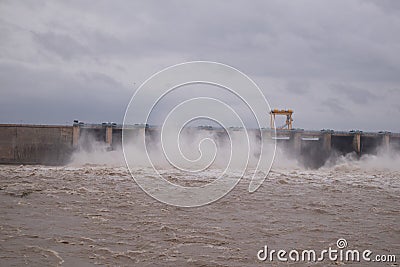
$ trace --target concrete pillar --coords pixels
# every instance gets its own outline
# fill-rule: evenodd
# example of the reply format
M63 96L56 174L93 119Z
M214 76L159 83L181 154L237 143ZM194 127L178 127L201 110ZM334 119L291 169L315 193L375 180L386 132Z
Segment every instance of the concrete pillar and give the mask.
M112 133L113 129L111 125L109 126L107 126L106 129L106 140L105 140L109 147L113 146L112 145Z
M301 140L302 133L300 132L293 132L295 133L291 133L290 138L292 143L293 151L298 154L302 153L301 152L301 146L302 138Z
M270 114L270 127L271 129L275 129L275 117L271 112Z
M272 135L273 131L266 130L262 130L261 132L263 140L269 142L273 141L272 140Z
M324 133L322 137L323 145L323 150L328 153L332 152L331 151L331 144L332 134L330 133Z
M73 127L73 131L72 142L73 148L77 148L79 144L80 131L80 127L77 123L76 126L74 123Z
M390 146L390 135L389 133L385 133L383 136L383 142L382 142L384 150L389 150Z
M359 155L361 154L361 134L359 133L355 133L353 139L353 148L355 152Z

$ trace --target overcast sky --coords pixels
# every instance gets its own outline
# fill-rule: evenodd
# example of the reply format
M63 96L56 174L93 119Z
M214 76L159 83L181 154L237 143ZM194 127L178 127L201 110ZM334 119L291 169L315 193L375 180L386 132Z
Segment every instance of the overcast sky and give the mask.
M260 87L273 108L294 108L295 128L348 130L355 129L400 131L400 1L350 1L319 1L97 1L1 1L0 3L0 123L71 123L75 119L87 122L122 121L127 104L135 89L151 75L168 66L187 61L206 60L229 64L250 76Z

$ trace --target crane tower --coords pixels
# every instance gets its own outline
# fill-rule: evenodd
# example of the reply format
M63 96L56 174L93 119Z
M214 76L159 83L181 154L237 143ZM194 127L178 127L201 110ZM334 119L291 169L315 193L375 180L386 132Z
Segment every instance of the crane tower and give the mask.
M274 109L270 111L270 125L271 129L284 129L291 130L292 128L292 121L293 123L292 114L295 112L291 109L285 110ZM281 115L286 116L286 121L284 125L279 127L275 127L275 123L276 115Z

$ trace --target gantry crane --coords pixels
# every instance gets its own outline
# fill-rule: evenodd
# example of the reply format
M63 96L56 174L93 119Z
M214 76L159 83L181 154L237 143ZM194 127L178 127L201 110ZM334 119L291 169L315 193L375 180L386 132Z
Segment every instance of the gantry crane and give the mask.
M294 112L294 111L290 109L286 110L282 110L274 109L270 111L270 118L271 116L270 125L271 129L286 129L291 130L292 128L292 121L293 123L292 115ZM286 122L283 126L279 127L275 127L275 119L276 115L285 115L286 117Z

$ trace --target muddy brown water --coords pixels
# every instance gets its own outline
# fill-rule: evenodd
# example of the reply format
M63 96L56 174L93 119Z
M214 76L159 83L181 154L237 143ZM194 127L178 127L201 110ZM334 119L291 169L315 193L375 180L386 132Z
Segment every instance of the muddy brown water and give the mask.
M292 169L273 169L262 186L254 194L247 193L248 181L243 181L229 194L217 202L198 208L179 208L160 203L143 192L130 176L126 168L97 165L86 165L74 167L17 166L0 166L0 266L223 266L336 266L344 263L327 260L318 263L298 262L262 262L257 259L257 252L266 245L272 249L298 250L313 249L320 251L331 246L335 248L337 238L346 238L349 248L361 250L369 249L375 254L395 254L399 262L400 240L400 172L388 169L374 170L345 165L316 170ZM398 266L398 263L346 263L351 266ZM144 168L133 170L134 175L150 175L150 169ZM179 180L179 172L171 171L170 176Z

